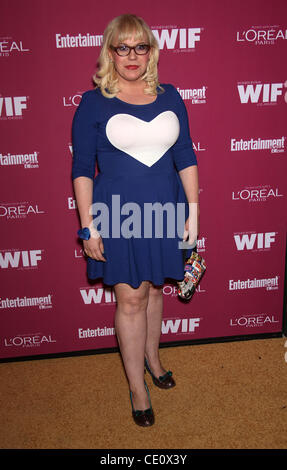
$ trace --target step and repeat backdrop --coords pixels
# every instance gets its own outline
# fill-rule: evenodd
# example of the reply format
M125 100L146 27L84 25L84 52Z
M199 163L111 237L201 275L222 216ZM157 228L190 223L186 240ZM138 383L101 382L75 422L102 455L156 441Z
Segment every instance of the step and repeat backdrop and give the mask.
M104 29L112 18L123 13L134 13L143 17L150 26L160 46L159 78L162 83L173 83L186 104L199 170L201 219L198 250L207 262L207 270L198 289L188 304L178 299L175 282L168 282L163 286L164 304L161 343L176 343L264 334L273 335L282 333L286 230L286 193L287 27L287 5L285 1L190 0L137 2L126 0L112 5L90 0L1 0L0 61L1 65L0 114L1 143L0 150L1 189L0 202L1 243L0 248L1 291L0 296L0 357L4 359L92 350L107 351L117 346L114 328L116 301L113 289L99 281L91 283L86 276L86 262L76 232L80 226L71 179L72 148L71 137L71 122L83 92L93 88L92 77L96 69Z

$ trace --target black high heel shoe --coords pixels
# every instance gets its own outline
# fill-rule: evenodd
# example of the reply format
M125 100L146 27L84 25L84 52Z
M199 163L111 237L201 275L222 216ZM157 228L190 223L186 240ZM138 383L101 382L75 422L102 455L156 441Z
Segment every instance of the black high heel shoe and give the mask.
M141 426L146 427L150 426L154 424L154 414L152 409L150 397L148 388L146 384L146 382L144 382L145 386L148 396L150 406L151 407L145 410L135 410L133 404L132 397L132 393L130 390L130 397L132 408L132 415L134 420L137 425Z
M169 371L165 374L164 375L159 377L155 377L150 368L147 360L145 357L145 367L151 376L154 384L158 387L162 389L168 389L173 388L176 384L173 378L172 377L172 373L173 372Z

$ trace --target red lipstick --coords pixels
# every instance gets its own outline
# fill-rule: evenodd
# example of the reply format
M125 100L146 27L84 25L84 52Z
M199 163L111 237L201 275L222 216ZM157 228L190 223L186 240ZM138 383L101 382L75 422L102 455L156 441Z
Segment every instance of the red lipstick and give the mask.
M124 67L130 70L135 70L140 66L136 65L129 65L127 66Z

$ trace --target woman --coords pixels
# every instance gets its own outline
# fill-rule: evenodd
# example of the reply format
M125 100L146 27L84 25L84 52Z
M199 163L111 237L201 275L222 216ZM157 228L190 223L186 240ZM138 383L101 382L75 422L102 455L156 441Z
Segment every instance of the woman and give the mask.
M78 233L83 240L84 251L87 256L87 274L90 279L102 278L103 282L114 287L117 303L115 318L115 328L130 390L132 413L135 423L141 426L151 426L154 422L154 415L147 386L144 379L144 366L151 374L154 384L164 389L175 387L171 372L162 367L159 356L163 301L162 288L165 278L182 280L184 272L183 255L178 243L187 240L191 245L198 236L198 184L197 163L189 133L188 117L181 97L172 85L159 85L157 70L159 51L158 45L150 29L142 19L134 15L121 15L110 22L105 31L99 62L99 71L95 77L96 89L85 92L73 119L73 164L72 175L76 199L82 228ZM184 204L185 211L180 235L170 235L168 231L172 222L164 222L163 211L155 212L155 224L160 224L160 235L154 233L153 219L147 217L145 209L174 207L173 218L179 215L178 203ZM99 174L94 179L96 160L99 168Z

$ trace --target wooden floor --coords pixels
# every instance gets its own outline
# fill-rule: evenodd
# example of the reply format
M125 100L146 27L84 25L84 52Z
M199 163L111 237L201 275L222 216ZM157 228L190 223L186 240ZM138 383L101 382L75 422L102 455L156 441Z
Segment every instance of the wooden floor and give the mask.
M173 371L178 386L170 390L161 390L154 386L149 375L147 381L155 414L155 425L149 428L138 428L132 420L129 392L120 357L118 353L5 363L0 364L1 384L0 449L267 449L287 449L287 345L286 338L267 339L165 348L161 349L161 358L164 367Z

